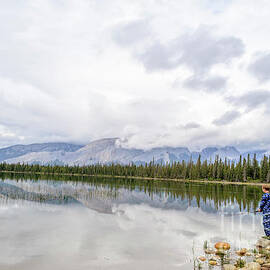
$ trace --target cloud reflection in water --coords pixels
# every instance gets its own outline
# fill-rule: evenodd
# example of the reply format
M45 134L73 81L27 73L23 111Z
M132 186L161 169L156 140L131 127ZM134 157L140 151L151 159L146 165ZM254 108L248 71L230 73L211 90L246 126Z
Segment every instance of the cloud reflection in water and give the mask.
M0 269L18 269L22 270L47 269L57 270L62 269L118 269L180 269L184 270L191 269L190 262L192 258L192 248L195 247L195 254L200 254L204 239L214 242L223 239L229 240L235 246L251 247L262 230L260 217L253 214L234 215L223 213L224 208L228 213L230 206L233 214L238 205L220 207L218 211L213 211L210 200L207 208L207 204L200 208L193 204L188 206L185 200L171 201L171 205L165 200L161 201L153 195L153 200L149 200L144 192L120 189L121 199L117 200L109 200L106 205L111 204L112 215L97 211L97 206L100 201L99 210L103 207L101 198L97 198L100 192L95 193L96 197L88 198L88 207L79 207L71 205L49 205L32 202L22 202L14 200L2 201L0 208ZM37 191L40 187L24 182L15 183L26 190ZM48 190L49 182L37 182ZM83 193L82 185L75 188L77 193ZM58 188L67 187L60 183Z

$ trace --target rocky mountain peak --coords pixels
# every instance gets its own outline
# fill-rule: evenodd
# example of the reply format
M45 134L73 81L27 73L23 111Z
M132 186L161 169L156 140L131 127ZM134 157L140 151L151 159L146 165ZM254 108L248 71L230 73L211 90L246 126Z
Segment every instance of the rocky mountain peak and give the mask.
M163 164L175 162L182 162L184 159L187 163L191 159L195 162L200 155L202 161L206 160L210 161L214 161L217 156L222 159L239 160L240 154L241 154L234 146L216 147L207 147L199 151L191 153L187 147L157 147L147 150L126 148L121 142L119 138L104 138L106 139L95 140L84 146L75 145L63 143L52 143L25 145L18 145L7 148L0 149L0 162L3 161L10 163L14 163L21 162L28 163L53 164L56 160L59 164L80 165L86 165L99 163L106 164L114 163L125 164L135 163L136 165L148 163L154 160L157 163ZM257 157L259 161L265 154L270 152L259 150ZM244 158L248 152L243 154Z

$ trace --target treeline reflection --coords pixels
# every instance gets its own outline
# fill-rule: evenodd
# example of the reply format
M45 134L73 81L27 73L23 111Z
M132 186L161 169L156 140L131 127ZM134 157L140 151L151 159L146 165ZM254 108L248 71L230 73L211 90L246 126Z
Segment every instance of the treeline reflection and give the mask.
M72 182L74 189L73 191L67 190L63 192L56 188L58 197L72 196L77 199L79 198L87 201L95 199L114 202L122 200L121 195L121 191L130 192L143 192L151 200L158 198L161 200L172 201L187 201L189 205L194 204L199 207L203 204L207 204L212 203L216 209L234 204L238 204L240 211L245 210L250 212L257 208L259 202L261 197L261 189L259 186L204 183L178 182L159 180L147 180L139 179L99 177L67 176L54 176L30 174L26 174L0 173L0 179L3 181L7 179L14 180L18 183L22 183L30 179L33 183L44 180L49 182L63 184ZM53 194L54 186L49 188L46 186L39 192ZM36 190L30 190L31 185L28 185L28 194ZM18 185L21 187L26 187Z

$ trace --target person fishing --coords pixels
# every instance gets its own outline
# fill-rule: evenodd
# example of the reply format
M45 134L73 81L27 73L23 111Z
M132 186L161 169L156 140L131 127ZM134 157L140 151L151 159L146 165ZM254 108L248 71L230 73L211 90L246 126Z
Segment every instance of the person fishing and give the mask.
M261 201L259 207L258 212L262 212L263 214L263 222L264 230L266 237L266 238L270 239L270 192L270 186L268 185L262 185L262 189L263 193Z

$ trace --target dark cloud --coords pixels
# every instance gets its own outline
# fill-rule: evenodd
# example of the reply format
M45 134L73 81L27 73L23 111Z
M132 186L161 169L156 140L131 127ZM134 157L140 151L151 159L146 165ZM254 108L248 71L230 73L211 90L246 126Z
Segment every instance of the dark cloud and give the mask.
M192 34L183 35L175 44L175 49L182 48L183 52L181 59L182 63L183 62L193 70L197 72L201 72L209 70L213 65L223 63L227 63L233 59L233 58L241 56L244 52L244 46L243 42L239 39L232 36L224 37L215 37L208 29L200 28Z
M148 71L167 70L172 69L176 67L180 64L178 60L176 59L174 60L169 49L162 45L161 43L157 42L140 55L139 53L136 57L142 62L144 66Z
M191 141L198 143L196 144L201 146L201 145L205 144L205 141L209 142L205 145L210 145L214 142L216 142L218 137L220 137L220 135L221 131L217 129L218 130L211 130L205 129L207 130L202 131L199 133L192 136L191 137Z
M226 101L237 107L242 106L240 107L245 107L247 112L251 111L261 106L263 106L269 104L270 104L270 91L264 90L254 90L240 96L233 96L229 97L225 100L228 100Z
M200 90L212 92L217 91L222 91L226 86L227 80L225 77L219 76L212 76L204 78L202 77L191 76L191 77L184 81L184 86L188 88L196 90Z
M190 122L185 125L184 126L185 129L195 129L200 128L200 124L199 124L195 122Z
M220 117L214 120L213 123L214 124L218 126L221 126L230 124L242 115L241 114L239 111L233 110L234 111L229 111L224 114Z
M270 80L270 53L259 56L253 63L251 63L249 67L249 71L260 81L262 82Z
M239 39L231 36L225 37L218 37L213 35L209 29L201 27L194 32L180 37L165 45L157 42L147 49L142 53L136 55L138 59L142 62L146 69L150 71L171 69L181 65L187 65L195 74L201 74L207 72L214 64L226 63L230 62L233 58L240 57L244 52L244 43Z
M148 22L144 20L138 20L136 21L129 22L127 23L123 23L114 28L113 32L112 33L113 40L122 46L131 46L141 41L150 36L151 33Z

